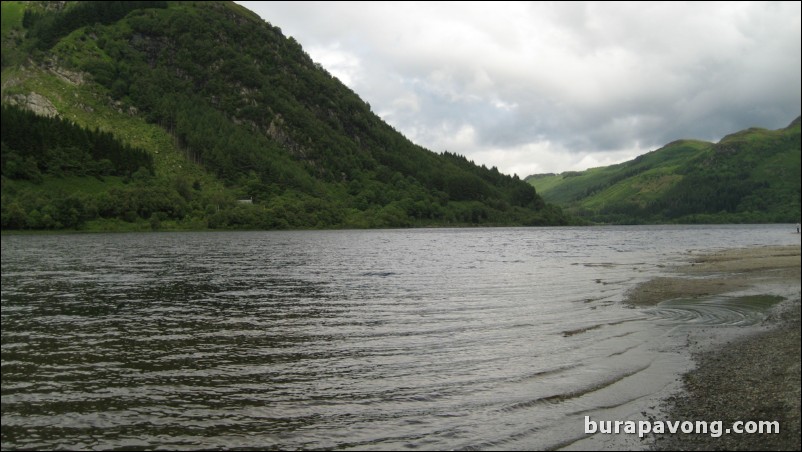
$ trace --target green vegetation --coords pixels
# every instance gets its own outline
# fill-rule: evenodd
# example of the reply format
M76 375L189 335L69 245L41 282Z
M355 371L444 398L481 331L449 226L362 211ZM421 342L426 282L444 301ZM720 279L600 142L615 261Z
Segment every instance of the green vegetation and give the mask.
M547 201L563 206L568 212L595 222L614 223L702 223L797 222L800 216L800 119L796 118L787 128L775 131L753 128L727 136L716 144L697 141L681 140L625 163L579 172L530 176L526 178Z
M529 184L449 153L436 154L410 142L372 112L364 101L310 59L297 42L244 8L227 2L67 2L66 6L36 2L3 2L3 102L58 115L57 119L38 118L14 108L3 108L2 228L7 229L60 229L117 230L226 228L270 229L283 228L395 227L442 225L555 225L570 221L557 206L547 205ZM6 137L7 121L19 132Z
M40 50L46 50L53 46L59 39L84 26L95 24L111 24L125 17L129 12L143 8L167 8L167 2L161 1L107 1L103 2L81 2L70 8L65 9L57 14L30 9L25 9L22 20L22 26L28 30L28 36Z
M153 162L151 157L145 150L133 148L116 140L111 133L87 130L63 119L39 116L31 112L12 106L2 106L2 174L12 179L22 179L40 181L43 173L56 176L71 175L103 177L112 175L129 176L140 170L153 173Z
M2 32L2 37L10 34L13 29L18 28L22 25L22 19L25 11L23 2L18 1L10 1L6 2L3 2L2 16L0 18L2 25L0 29Z
M24 2L18 1L2 1L2 15L0 15L0 21L2 25L0 28L0 34L2 49L2 56L1 63L3 69L11 64L22 61L24 54L18 48L18 43L21 42L22 26L22 20L25 10L25 6Z

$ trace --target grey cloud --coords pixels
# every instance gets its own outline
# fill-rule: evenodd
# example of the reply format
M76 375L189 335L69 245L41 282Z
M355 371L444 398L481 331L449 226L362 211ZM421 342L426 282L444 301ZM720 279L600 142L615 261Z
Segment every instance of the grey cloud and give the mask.
M562 166L630 158L682 137L714 141L729 133L752 126L780 129L800 114L801 59L800 2L723 2L701 3L656 2L460 3L362 3L244 2L246 6L297 39L317 59L338 63L338 70L348 71L349 85L398 130L421 145L440 152L445 145L461 147L448 150L493 161L477 161L509 172L525 167L556 171L582 168Z

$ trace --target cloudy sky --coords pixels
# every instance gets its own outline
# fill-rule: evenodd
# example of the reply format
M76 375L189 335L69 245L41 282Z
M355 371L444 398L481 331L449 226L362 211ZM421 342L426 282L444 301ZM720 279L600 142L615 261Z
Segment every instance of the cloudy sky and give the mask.
M718 142L726 134L753 126L775 129L784 127L800 114L801 96L800 2L624 2L620 3L524 2L239 2L301 43L309 55L363 98L379 116L416 143L436 152L457 152L481 164L523 177L535 173L585 169L625 161L682 137Z

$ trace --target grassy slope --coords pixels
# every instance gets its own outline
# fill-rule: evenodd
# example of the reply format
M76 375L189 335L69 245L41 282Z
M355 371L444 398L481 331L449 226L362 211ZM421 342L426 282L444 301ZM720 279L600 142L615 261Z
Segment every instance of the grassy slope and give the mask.
M212 191L221 193L225 191L220 183L201 168L187 161L182 153L176 147L171 136L163 129L153 124L148 123L138 116L119 111L109 104L107 98L96 95L104 89L89 81L76 83L51 71L47 71L37 67L28 66L23 69L9 68L3 71L2 84L10 87L3 90L3 95L37 93L51 101L61 117L71 120L88 128L111 132L119 139L133 146L147 150L153 155L157 176L172 179L180 177L201 181L203 186ZM68 41L59 46L69 45Z
M21 1L2 1L2 13L0 21L2 25L0 29L2 36L6 36L12 29L21 27L22 19L25 7Z
M592 168L581 172L567 172L555 175L533 176L527 179L547 201L563 205L573 205L581 201L581 206L588 208L606 203L628 200L643 203L654 197L680 180L682 176L676 173L683 163L703 149L709 148L712 144L700 141L682 140L671 143L660 149L643 155L631 161L605 167Z
M752 128L729 135L716 144L699 141L681 140L622 164L554 175L537 175L526 178L545 200L565 207L569 212L602 221L600 213L614 209L647 209L653 203L669 204L679 194L694 190L692 184L705 183L698 188L710 188L716 191L728 191L728 184L716 185L720 174L729 172L750 183L755 189L740 201L738 212L757 212L755 219L793 221L792 215L798 216L798 210L780 205L785 197L785 202L799 197L800 152L798 143L800 126L797 120L787 128L775 131L757 128ZM658 215L648 218L639 218L643 221L670 221L678 218ZM697 212L706 215L719 215L721 211Z
M55 70L27 64L26 65L5 67L2 72L2 94L4 98L11 95L37 93L50 101L62 117L88 128L111 132L119 139L131 145L148 151L153 155L156 174L159 178L170 180L183 179L199 182L206 198L235 199L239 194L225 187L218 179L187 159L175 144L173 138L163 129L154 124L147 123L141 116L110 103L105 88L93 82L87 74L69 73L61 69ZM22 186L45 192L97 193L121 186L120 182L111 177L102 182L92 178L57 178L45 177L45 183L37 187L25 181L4 181L9 186ZM79 29L63 39L54 47L53 53L64 59L77 60L86 57L91 51L104 58L109 58L89 40L84 38L85 29ZM25 7L22 2L7 2L2 2L3 36L8 32L21 28L22 17ZM121 225L115 229L139 229L142 225Z

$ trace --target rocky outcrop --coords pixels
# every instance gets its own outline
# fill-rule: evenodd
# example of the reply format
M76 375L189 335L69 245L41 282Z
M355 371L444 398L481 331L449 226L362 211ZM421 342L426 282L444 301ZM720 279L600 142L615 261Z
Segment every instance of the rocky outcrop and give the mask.
M54 105L45 97L35 92L32 92L26 95L24 94L14 94L6 96L3 102L22 107L42 116L53 117L60 115Z
M62 80L70 84L75 85L82 85L85 81L85 77L84 73L73 71L68 70L58 66L48 68L49 71L58 77Z

